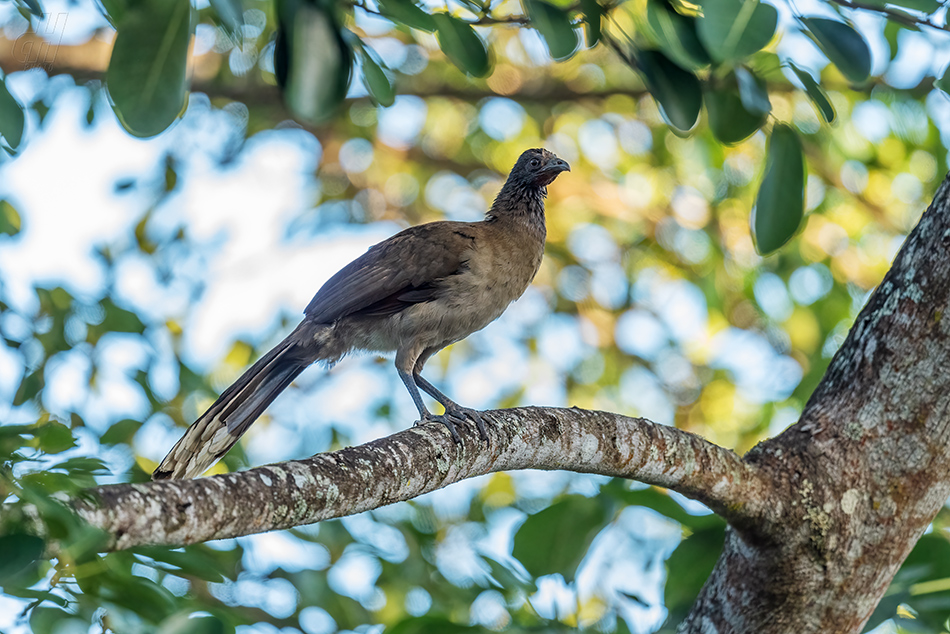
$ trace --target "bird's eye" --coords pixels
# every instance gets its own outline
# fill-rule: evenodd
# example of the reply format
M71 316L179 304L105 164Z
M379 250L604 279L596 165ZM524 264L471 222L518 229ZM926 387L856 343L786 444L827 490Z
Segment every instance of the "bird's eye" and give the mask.
M537 167L539 164L539 159L535 158L530 161L530 165L533 167Z

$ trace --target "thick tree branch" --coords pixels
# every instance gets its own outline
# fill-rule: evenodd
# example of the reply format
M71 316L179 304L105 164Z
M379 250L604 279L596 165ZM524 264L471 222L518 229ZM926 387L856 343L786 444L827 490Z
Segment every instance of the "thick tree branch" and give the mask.
M745 458L767 473L776 488L771 507L754 537L730 531L723 554L681 632L860 632L900 566L950 494L950 319L945 318L950 308L950 182L946 181L899 253L890 271L868 302L805 409L799 423L751 451Z
M412 428L361 446L246 471L194 480L102 486L92 491L100 503L78 502L80 516L114 536L111 548L122 549L145 544L182 545L291 527L356 513L407 500L470 477L503 470L528 469L560 469L630 478L666 487L703 502L722 515L740 521L764 510L748 501L767 499L767 486L754 468L731 452L689 433L667 426L610 413L554 408L524 408L491 412L490 443L482 443L471 429L461 445L455 445L442 425L429 425Z

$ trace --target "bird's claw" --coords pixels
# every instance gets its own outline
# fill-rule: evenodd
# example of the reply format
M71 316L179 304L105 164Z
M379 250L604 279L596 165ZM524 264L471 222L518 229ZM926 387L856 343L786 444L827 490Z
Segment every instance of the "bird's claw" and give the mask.
M428 414L415 423L419 425L426 423L438 423L444 425L449 431L455 443L460 445L461 439L455 426L455 422L464 422L457 419L453 421L453 417L447 414L443 415L439 415L428 413Z
M479 433L479 437L486 442L489 440L483 414L479 411L474 409L466 408L459 406L450 413L447 409L446 413L451 415L459 420L464 421L466 418L474 422Z
M451 434L453 439L457 444L461 443L461 438L457 432L456 425L463 425L470 421L474 422L482 440L488 441L488 436L483 415L479 411L472 409L459 406L447 410L443 415L429 414L415 424L430 422L439 423L447 427Z

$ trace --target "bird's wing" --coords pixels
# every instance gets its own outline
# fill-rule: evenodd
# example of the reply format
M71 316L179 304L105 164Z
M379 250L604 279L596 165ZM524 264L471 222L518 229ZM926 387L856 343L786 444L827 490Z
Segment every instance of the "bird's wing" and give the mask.
M435 297L438 280L457 273L464 268L471 252L475 248L477 232L473 224L443 221L411 227L372 247L364 254L340 270L321 287L304 311L308 319L318 323L330 323L344 316L356 313L375 315L393 314L412 304L429 301Z

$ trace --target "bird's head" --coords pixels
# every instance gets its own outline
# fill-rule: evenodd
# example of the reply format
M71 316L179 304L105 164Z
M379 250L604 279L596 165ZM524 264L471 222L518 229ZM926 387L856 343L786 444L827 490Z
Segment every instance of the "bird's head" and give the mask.
M543 188L550 184L562 172L571 170L568 163L551 152L542 148L535 148L524 151L510 172L509 181L514 180L523 185Z

